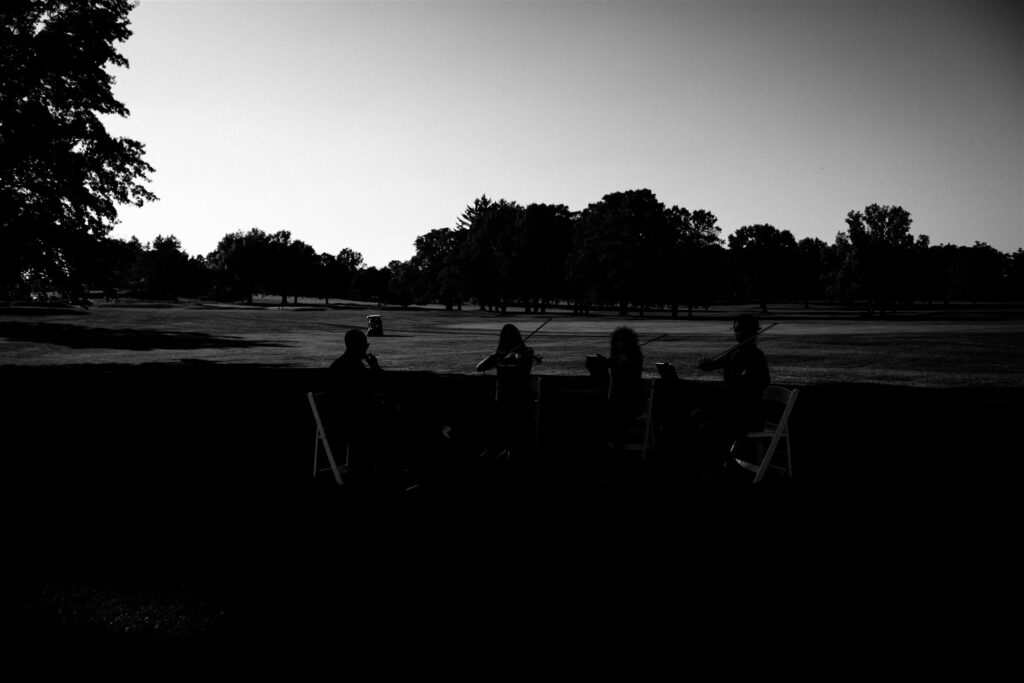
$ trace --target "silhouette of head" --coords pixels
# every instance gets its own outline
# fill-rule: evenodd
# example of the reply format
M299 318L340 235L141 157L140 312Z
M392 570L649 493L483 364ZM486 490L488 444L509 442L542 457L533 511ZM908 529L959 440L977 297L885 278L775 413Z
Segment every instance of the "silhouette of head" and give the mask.
M369 343L365 334L359 329L350 329L345 335L346 352L351 353L361 358L369 347Z
M510 352L522 343L522 337L520 332L515 325L508 323L503 326L500 333L498 350L502 352Z
M633 329L627 326L620 326L614 330L611 339L611 348L610 352L612 356L625 355L633 357L641 354L637 335Z
M758 319L753 314L741 314L734 318L733 325L734 333L737 341L743 341L757 334L760 327ZM757 342L751 342L752 344Z

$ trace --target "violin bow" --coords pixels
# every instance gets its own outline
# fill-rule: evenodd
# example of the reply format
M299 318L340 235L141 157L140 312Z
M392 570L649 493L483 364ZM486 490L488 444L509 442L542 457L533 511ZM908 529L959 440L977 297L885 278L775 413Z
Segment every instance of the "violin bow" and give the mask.
M777 322L773 322L760 329L746 339L734 345L734 346L712 358L709 362L713 363L719 361L754 339L760 334L777 325Z
M662 334L657 337L651 339L639 344L639 347L643 347L647 344L657 341L667 336L667 332L666 334Z

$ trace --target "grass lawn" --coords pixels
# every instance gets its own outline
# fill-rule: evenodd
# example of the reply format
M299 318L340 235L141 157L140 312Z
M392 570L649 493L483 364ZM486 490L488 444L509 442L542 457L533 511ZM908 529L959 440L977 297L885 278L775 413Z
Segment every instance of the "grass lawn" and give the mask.
M550 322L529 342L544 359L535 372L544 375L571 376L584 373L583 362L587 354L606 353L611 330L624 323L633 327L644 341L667 335L645 347L645 374L654 377L654 362L673 362L683 377L701 378L693 369L698 354L713 354L732 346L731 316L750 307L701 310L693 320L673 320L664 313L623 319L613 314L577 317L560 310L545 316L512 313L505 316L475 311L376 309L358 305L240 306L195 302L179 304L99 304L89 309L58 309L48 315L19 315L16 309L0 310L0 363L18 366L203 362L301 368L325 367L344 350L343 333L354 326L365 330L367 314L381 314L386 336L372 339L372 351L388 370L471 374L477 362L493 350L502 324L514 322L525 336L550 317ZM843 309L788 307L773 308L762 322L779 322L759 342L770 360L774 382L789 385L841 382L876 383L921 387L1024 386L1020 362L1024 346L1024 314L1004 311L944 316L929 312L889 320L863 319Z
M698 353L714 353L732 345L729 319L738 309L700 311L696 319L592 317L371 309L356 304L242 307L190 302L166 306L126 302L83 309L0 309L2 511L8 523L0 624L29 646L193 652L381 636L398 639L395 623L426 638L490 640L517 617L528 618L534 636L559 637L564 629L621 629L623 623L661 624L656 614L688 614L687 624L744 619L769 603L817 625L847 623L850 614L880 606L919 618L965 614L993 585L977 585L971 600L949 590L969 583L967 574L951 575L952 559L968 556L983 566L1004 532L997 463L1015 451L1014 433L1024 409L1024 318L1014 311L918 311L887 320L865 320L843 310L779 308L763 320L780 322L761 341L775 382L802 389L793 420L796 477L753 489L743 485L696 486L675 476L681 454L662 446L649 461L613 459L582 447L589 383L582 363L587 354L605 352L610 332L625 321L645 339L668 335L644 348L648 376L657 360L674 362L682 376L713 387L719 378L690 371ZM379 494L310 477L313 424L304 393L323 387L323 369L342 351L344 330L365 325L367 314L383 315L385 334L370 347L394 378L407 409L432 424L453 423L467 453L477 450L494 377L471 370L494 347L501 325L513 321L526 334L550 316L551 320L531 342L544 359L535 371L545 378L543 448L507 469L477 468L458 484L404 496ZM735 588L755 576L778 589L752 596ZM679 420L666 402L660 425ZM440 614L459 626L438 633Z

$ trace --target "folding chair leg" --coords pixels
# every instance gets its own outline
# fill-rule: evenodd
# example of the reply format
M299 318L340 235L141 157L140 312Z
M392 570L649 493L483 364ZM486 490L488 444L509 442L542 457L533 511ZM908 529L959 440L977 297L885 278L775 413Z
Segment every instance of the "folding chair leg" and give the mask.
M645 428L644 440L641 455L642 460L646 460L648 448L655 449L654 436L653 414L648 416Z
M787 456L787 477L792 479L793 473L792 457L790 436L787 428L785 435Z
M319 464L320 446L319 429L315 428L314 443L313 477L316 478L319 472Z

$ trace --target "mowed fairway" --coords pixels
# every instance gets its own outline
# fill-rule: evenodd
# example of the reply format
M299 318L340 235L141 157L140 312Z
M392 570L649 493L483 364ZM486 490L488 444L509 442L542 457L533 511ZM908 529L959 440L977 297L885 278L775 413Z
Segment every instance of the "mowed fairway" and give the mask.
M366 329L366 315L377 314L383 317L385 336L372 339L372 349L386 370L473 374L476 363L493 350L502 324L514 323L524 335L551 319L529 343L544 360L534 369L538 375L583 375L586 355L606 352L611 330L624 323L636 329L642 342L666 336L645 346L645 375L655 376L654 362L672 362L683 377L714 379L693 370L698 354L716 354L732 345L730 316L752 307L721 308L695 312L695 318L672 320L665 312L623 318L607 312L582 318L557 309L546 315L511 312L504 316L471 309L451 312L435 309L378 309L358 305L238 306L188 302L176 304L98 304L89 309L55 309L42 315L10 307L0 319L0 364L18 366L202 362L300 368L325 367L344 350L343 334L352 327ZM1021 315L979 314L939 319L935 313L899 316L893 319L864 319L841 309L789 307L772 308L762 320L779 323L760 339L776 383L794 385L841 382L874 383L921 387L1024 386L1021 358L1024 351L1024 320Z

